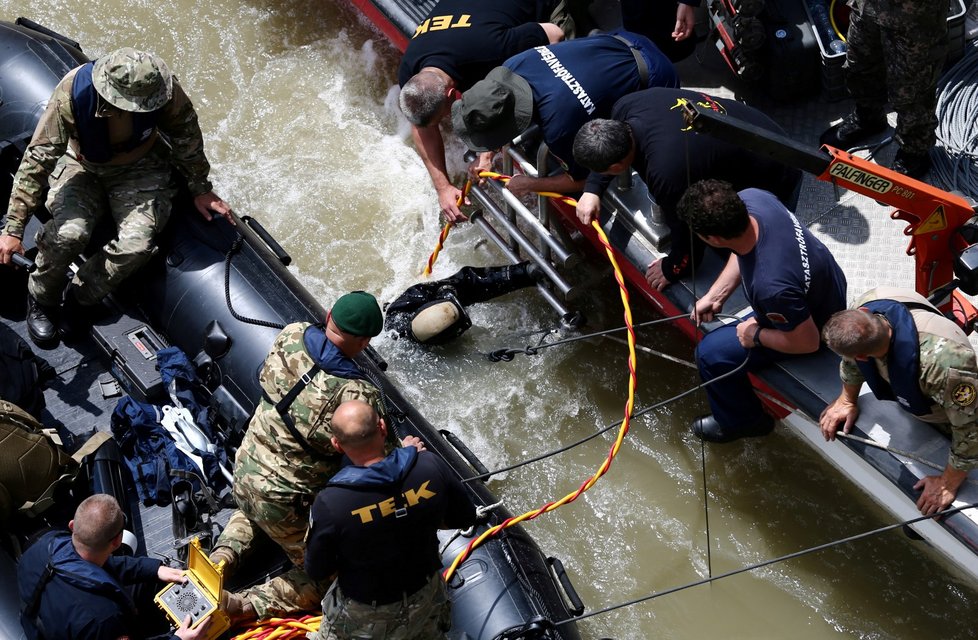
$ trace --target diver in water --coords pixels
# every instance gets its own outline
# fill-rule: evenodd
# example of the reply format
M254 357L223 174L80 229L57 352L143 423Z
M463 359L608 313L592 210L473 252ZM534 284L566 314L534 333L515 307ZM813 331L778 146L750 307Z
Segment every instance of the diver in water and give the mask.
M472 326L464 307L474 303L484 302L517 290L536 284L540 275L536 267L527 262L517 264L498 267L464 267L450 277L438 281L419 283L412 286L386 307L386 329L424 344L435 345L444 344L455 339Z

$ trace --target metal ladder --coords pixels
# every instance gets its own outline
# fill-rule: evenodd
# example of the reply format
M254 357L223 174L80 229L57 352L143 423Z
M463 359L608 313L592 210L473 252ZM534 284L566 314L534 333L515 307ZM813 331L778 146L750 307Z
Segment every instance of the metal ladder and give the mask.
M469 196L481 207L470 216L470 220L513 264L527 259L546 276L546 280L537 283L537 290L558 315L563 326L569 330L586 324L583 314L569 306L583 291L584 286L571 283L561 271L571 269L581 262L582 256L576 245L580 232L568 233L549 197L537 196L536 211L532 211L500 181L488 180L486 186L472 185ZM649 197L644 184L630 172L626 172L610 185L603 196L601 223L607 234L619 224L651 253L658 253L668 240L669 230L658 207ZM513 175L514 165L531 178L546 175L549 156L548 146L541 140L532 161L524 149L539 136L539 128L535 125L514 140L504 151L502 174Z

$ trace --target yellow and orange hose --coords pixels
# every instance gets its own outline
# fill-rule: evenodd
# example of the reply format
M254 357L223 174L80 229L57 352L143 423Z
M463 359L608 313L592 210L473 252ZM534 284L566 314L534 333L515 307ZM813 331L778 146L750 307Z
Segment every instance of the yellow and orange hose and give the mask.
M628 398L625 405L624 416L615 440L611 447L607 456L597 470L574 491L555 501L551 501L535 509L509 519L488 529L469 543L456 557L443 574L444 581L449 581L461 563L482 543L506 529L522 522L532 520L545 513L551 512L564 505L572 502L589 489L609 470L629 429L634 406L634 398L637 381L636 364L635 336L629 298L623 275L605 233L596 220L591 223L599 239L613 268L624 309L624 318L627 329L629 354L627 366L629 371ZM558 194L545 193L540 195L557 198L572 206L576 206L576 201L572 198ZM492 172L481 172L480 176L508 182L509 177Z
M430 255L423 271L423 276L428 277L431 275L435 261L436 261L453 226L454 222L448 220L441 230L438 240L434 249ZM471 188L471 180L466 180L465 184L459 197L456 203L457 206L461 206L465 201Z

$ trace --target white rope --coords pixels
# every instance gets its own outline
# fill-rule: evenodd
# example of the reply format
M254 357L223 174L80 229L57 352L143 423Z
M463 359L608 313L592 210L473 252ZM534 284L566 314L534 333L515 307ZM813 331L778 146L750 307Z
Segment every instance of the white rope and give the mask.
M935 154L931 177L937 187L950 191L958 191L978 201L978 41L972 41L966 49L963 58L949 70L940 81L936 112L938 117L937 136L937 145L947 152Z

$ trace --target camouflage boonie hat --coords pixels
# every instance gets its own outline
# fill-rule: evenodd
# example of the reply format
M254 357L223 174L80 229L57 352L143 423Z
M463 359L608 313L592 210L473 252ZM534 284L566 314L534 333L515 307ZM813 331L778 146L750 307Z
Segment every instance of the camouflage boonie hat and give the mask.
M94 86L99 95L112 105L122 110L130 112L150 112L162 108L172 97L172 74L162 59L155 55L130 48L122 48L98 59L94 64L92 76Z

